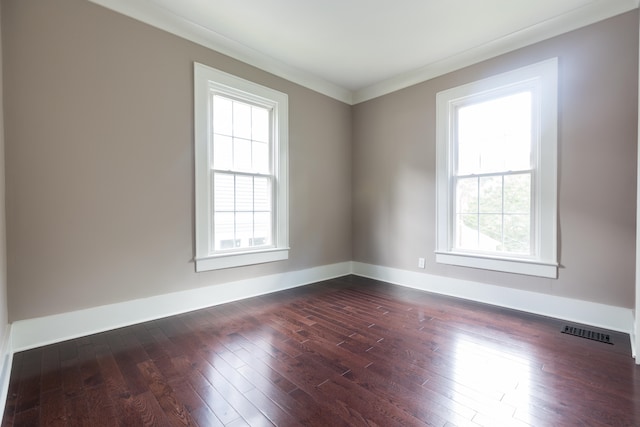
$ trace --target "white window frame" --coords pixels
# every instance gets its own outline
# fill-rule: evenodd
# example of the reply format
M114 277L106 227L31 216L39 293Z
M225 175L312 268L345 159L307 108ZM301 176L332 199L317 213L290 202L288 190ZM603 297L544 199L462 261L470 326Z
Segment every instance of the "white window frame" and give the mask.
M194 63L194 129L195 151L195 234L196 252L195 263L197 272L250 265L289 259L288 226L288 96L283 93L199 63ZM273 244L265 248L251 248L231 252L227 251L215 251L213 241L213 183L211 162L213 149L210 129L212 115L210 101L212 92L235 99L272 108L272 126L271 145L273 192Z
M439 92L436 97L436 163L436 262L446 264L557 279L558 270L557 253L557 121L558 61L556 57L492 77ZM457 250L454 246L454 196L453 179L455 155L455 108L474 98L489 97L494 94L496 98L513 88L523 85L535 86L534 116L538 115L540 122L533 124L539 127L531 132L539 136L533 143L537 164L534 165L532 198L534 252L532 256L524 256Z

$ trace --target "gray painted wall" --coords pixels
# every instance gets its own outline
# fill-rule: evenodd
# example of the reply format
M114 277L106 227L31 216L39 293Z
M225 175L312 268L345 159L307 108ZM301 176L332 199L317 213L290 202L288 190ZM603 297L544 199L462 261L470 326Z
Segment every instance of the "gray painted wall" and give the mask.
M351 182L351 108L347 105L251 67L200 46L82 0L33 1L11 0L2 2L6 133L9 314L12 321L42 316L260 276L351 260ZM288 93L290 110L290 257L289 261L195 274L194 263L193 60Z
M417 257L427 257L427 273L466 279L631 308L634 294L634 261L638 64L638 17L637 10L352 107L197 45L82 0L2 0L2 25L6 158L7 260L9 319L13 321L350 260L417 271ZM434 264L435 212L435 94L441 90L551 57L560 57L560 278L548 280ZM285 262L195 274L193 264L193 140L192 61L206 64L288 93L290 105L290 213L291 259Z
M0 84L0 349L5 341L8 324L7 280L6 233L5 189L5 148L4 125L3 96L3 86ZM2 81L2 57L0 48L0 82ZM2 41L1 38L1 9L0 12L0 45Z
M417 257L427 257L426 273L452 277L629 308L633 307L635 259L635 216L638 66L638 14L636 10L355 106L353 120L353 201L354 261L417 271ZM557 280L546 279L435 264L435 98L437 92L546 59L551 57L559 57L559 249L561 269Z

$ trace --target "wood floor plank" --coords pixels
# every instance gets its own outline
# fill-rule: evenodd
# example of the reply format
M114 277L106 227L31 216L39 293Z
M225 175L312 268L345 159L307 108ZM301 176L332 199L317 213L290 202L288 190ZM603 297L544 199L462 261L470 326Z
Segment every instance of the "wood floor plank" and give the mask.
M86 396L87 408L89 415L89 423L92 425L98 425L102 424L111 425L118 425L118 413L108 393L107 387L103 384L100 385L86 388Z
M121 422L122 426L132 425L149 426L147 427L158 426L170 426L174 425L167 419L166 415L153 395L151 391L146 391L130 398L126 400L126 403L129 407L126 412L126 413L131 415L131 421ZM139 420L134 421L135 417Z
M228 402L223 395L219 393L203 375L197 370L189 375L188 378L189 383L196 392L207 405L216 417L225 425L241 417L240 414L235 410L231 403Z
M69 397L64 400L65 416L66 425L72 427L82 427L91 425L91 414L89 411L88 400L82 391Z
M55 345L51 345L43 348L42 367L41 392L45 393L51 390L56 390L62 388L61 366L60 361L59 346Z
M15 412L17 414L36 408L40 405L41 377L41 366L42 352L39 348L26 354L21 364L19 373L17 373L20 377Z
M171 425L178 425L191 426L196 425L184 403L179 399L171 386L167 382L152 360L148 360L138 364L138 368L141 372L143 376L147 381L149 389L164 412Z
M395 286L367 278L348 276L131 326L14 354L2 426L227 426L437 426L441 427L590 425L595 426L640 426L640 369L631 357L628 335L610 331L614 346L559 333L567 322Z
M66 424L66 417L65 410L64 395L61 388L59 389L54 389L43 392L42 399L42 404L40 408L40 413L39 424L54 427L64 427Z
M14 355L7 393L7 397L3 414L2 427L13 425L15 414L20 383L20 375L19 375L26 352L21 352Z
M312 397L280 374L269 364L258 358L250 359L250 355L247 356L248 363L240 369L240 372L258 389L299 421L306 425L314 424L314 420L319 423L323 419L327 420L327 425L337 425L335 422L337 415L334 417L331 409L314 401ZM283 382L287 383L286 387L281 386ZM314 403L309 405L309 401Z
M17 427L24 427L41 425L39 420L40 414L39 407L35 407L15 414L12 426L13 425Z
M191 414L196 422L201 426L212 427L224 427L224 425L215 415L209 408L207 405L200 407L193 412Z

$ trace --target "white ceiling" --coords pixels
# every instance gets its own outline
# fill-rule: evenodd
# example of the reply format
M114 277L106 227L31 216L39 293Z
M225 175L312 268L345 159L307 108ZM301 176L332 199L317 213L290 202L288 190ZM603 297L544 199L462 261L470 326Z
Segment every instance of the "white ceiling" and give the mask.
M638 7L639 0L273 0L90 0L106 7L181 36L348 103L357 103L497 55L598 21Z

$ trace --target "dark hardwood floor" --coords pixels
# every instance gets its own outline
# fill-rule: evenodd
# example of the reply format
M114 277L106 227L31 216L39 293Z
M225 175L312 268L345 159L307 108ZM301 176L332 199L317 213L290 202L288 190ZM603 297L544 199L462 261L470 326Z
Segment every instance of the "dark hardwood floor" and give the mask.
M560 333L565 322L412 290L353 276L254 298L22 352L15 354L3 426L180 426L184 425L215 426L366 426L640 426L640 369L631 357L628 335L611 333L612 345Z

